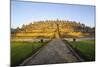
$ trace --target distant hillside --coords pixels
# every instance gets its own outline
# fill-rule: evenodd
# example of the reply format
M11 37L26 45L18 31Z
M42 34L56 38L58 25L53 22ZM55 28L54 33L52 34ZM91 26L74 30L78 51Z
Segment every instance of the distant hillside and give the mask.
M12 29L13 35L12 33L13 36L11 37L19 37L26 38L24 37L29 38L30 38L39 37L37 38L42 37L50 38L59 37L83 37L90 36L94 36L95 29L94 31L94 29L87 26L84 25L86 24L82 24L79 22L71 21L57 20L53 21L55 20L45 20L47 21L43 21L33 22L27 25L23 25L21 28L17 28L17 29L13 31Z

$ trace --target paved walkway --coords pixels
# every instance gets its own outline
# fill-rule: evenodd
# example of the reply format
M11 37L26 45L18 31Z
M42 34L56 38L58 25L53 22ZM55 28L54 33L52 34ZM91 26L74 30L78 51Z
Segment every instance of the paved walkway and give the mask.
M23 65L35 65L39 64L37 65L44 64L51 64L59 63L63 63L67 62L65 63L71 62L75 62L80 61L76 58L75 54L74 56L73 54L69 49L63 42L61 39L53 39L52 41L45 46L44 45L43 49L41 49L37 55L31 58L32 59Z

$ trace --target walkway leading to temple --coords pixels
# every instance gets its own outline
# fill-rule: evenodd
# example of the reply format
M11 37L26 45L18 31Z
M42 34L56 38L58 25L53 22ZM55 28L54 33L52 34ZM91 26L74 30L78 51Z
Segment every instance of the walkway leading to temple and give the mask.
M69 47L67 43L66 45L61 39L54 39L50 42L36 53L35 55L31 56L30 61L29 59L26 63L26 61L20 65L35 65L39 64L37 65L42 64L48 64L63 63L73 62L84 61L77 55L78 56L74 55L77 53L73 52L72 51Z

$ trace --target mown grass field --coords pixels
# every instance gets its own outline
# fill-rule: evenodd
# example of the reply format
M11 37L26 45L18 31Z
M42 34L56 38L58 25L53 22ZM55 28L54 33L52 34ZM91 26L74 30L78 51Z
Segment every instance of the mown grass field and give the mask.
M24 60L33 54L37 51L38 51L38 49L42 47L42 46L46 44L46 42L43 43L39 42L11 42L11 65L14 66L19 64Z
M95 59L95 40L84 40L84 41L70 42L70 43L72 47L79 55L83 57L84 60L85 58L85 61L94 61Z

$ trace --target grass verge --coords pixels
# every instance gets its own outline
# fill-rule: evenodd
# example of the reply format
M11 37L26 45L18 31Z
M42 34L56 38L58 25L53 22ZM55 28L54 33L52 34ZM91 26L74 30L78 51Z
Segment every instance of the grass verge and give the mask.
M71 47L84 59L86 60L84 61L95 61L95 40L86 40L82 41L78 41L74 42L69 42Z
M27 58L38 51L41 47L47 43L48 42L42 42L44 43L38 42L11 42L11 66L14 66L18 65Z

